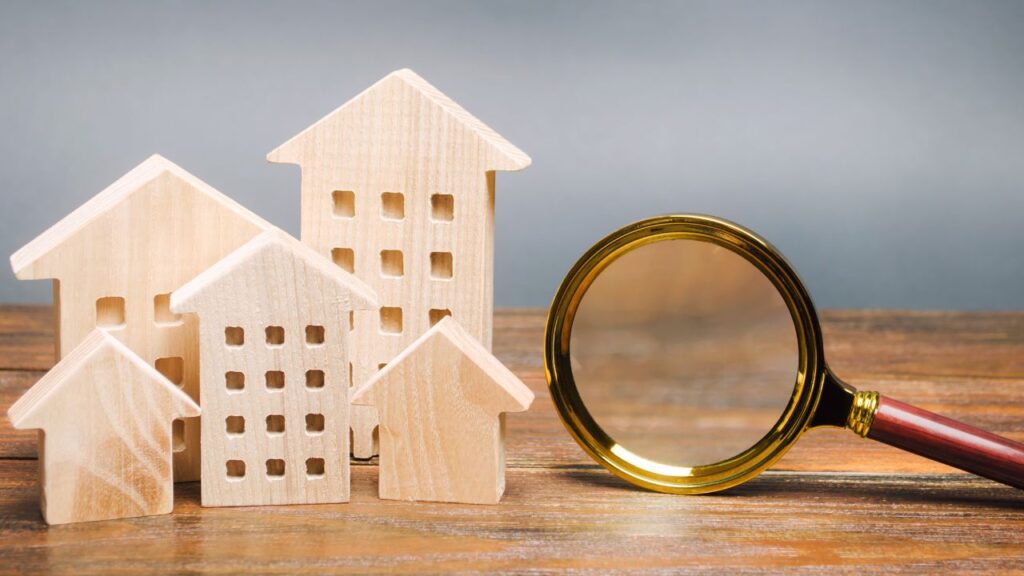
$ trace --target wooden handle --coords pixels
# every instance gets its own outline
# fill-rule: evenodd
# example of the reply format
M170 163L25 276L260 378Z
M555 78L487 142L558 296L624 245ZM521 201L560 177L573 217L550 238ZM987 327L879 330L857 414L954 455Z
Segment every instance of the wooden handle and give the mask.
M958 468L1020 489L1024 489L1024 444L1019 443L907 404L880 395L867 437Z

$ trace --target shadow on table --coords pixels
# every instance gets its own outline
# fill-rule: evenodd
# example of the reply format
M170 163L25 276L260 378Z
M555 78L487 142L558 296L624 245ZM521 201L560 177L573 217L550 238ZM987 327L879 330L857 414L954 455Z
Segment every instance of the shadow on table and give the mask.
M970 474L946 474L892 475L874 474L767 472L741 485L709 495L691 496L660 494L632 485L599 467L577 467L567 467L560 472L568 481L593 487L668 498L731 498L752 499L777 498L781 501L818 499L832 495L839 501L860 501L878 504L956 505L992 509L1009 509L1024 510L1024 492Z

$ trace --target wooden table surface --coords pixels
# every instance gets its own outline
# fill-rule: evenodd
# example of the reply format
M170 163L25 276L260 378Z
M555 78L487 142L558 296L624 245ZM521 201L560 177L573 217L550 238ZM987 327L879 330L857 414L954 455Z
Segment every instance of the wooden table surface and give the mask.
M508 415L507 492L498 507L380 501L376 497L376 465L353 466L352 502L348 504L249 508L200 508L198 484L178 485L173 515L47 528L40 517L37 500L36 433L12 430L6 418L0 418L0 572L128 573L183 572L249 573L338 572L563 571L569 569L597 572L645 570L681 572L717 569L733 574L799 569L810 571L879 572L1015 571L1024 573L1024 492L971 476L835 429L808 432L775 468L743 486L716 495L687 497L650 493L627 486L588 459L567 435L554 412L544 382L541 355L543 310L501 310L495 320L495 353L538 394L529 413ZM1024 313L950 313L874 311L830 311L823 313L827 354L834 371L853 385L873 389L1018 440L1024 440ZM52 363L51 311L47 308L0 306L0 407L5 411Z

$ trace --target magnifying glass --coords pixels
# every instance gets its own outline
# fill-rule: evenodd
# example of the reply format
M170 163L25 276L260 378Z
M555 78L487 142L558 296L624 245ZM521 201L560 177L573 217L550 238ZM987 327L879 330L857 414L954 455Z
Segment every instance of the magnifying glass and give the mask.
M696 494L722 490L749 480L779 460L807 429L824 426L845 427L855 433L1024 490L1024 445L871 392L857 391L834 376L825 362L820 325L812 301L793 269L776 249L754 233L724 219L697 215L668 215L633 223L607 236L585 253L569 272L556 295L549 314L545 338L545 368L551 394L561 419L580 446L605 468L633 484L665 493Z

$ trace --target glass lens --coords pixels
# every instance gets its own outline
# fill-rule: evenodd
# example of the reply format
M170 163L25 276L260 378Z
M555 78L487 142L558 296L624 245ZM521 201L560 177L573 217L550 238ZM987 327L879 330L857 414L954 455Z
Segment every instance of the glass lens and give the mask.
M737 253L711 243L694 240L667 240L646 244L619 257L600 273L583 296L572 324L570 347L573 378L586 408L603 430L624 448L647 459L675 466L710 465L737 455L758 442L776 424L792 396L797 376L799 352L793 321L781 295L763 273Z

